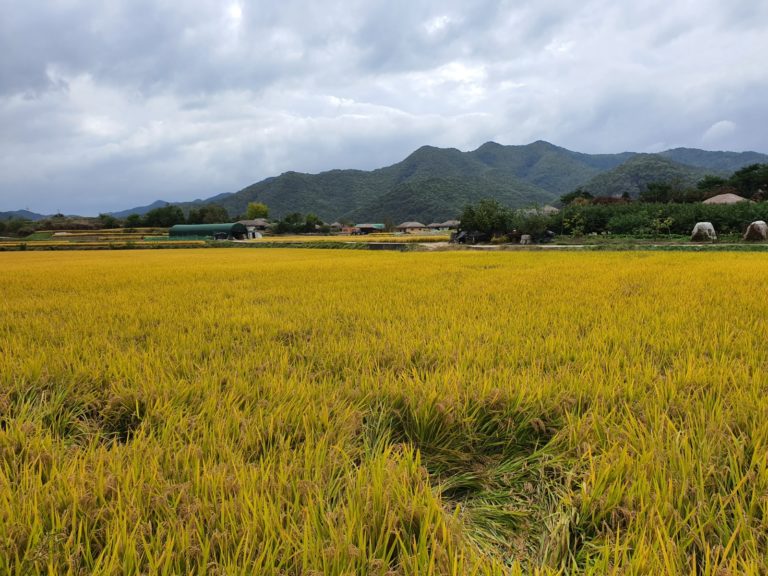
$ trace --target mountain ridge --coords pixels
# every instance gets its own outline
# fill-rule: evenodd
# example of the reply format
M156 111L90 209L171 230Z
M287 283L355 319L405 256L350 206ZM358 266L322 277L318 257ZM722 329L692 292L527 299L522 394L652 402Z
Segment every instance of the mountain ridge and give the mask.
M613 154L589 154L569 150L541 140L525 145L504 145L490 141L470 151L424 145L413 151L400 162L373 170L335 169L312 174L291 171L253 183L218 202L233 214L243 213L249 202L262 202L269 206L272 216L281 217L291 212L314 213L327 221L342 219L440 220L458 214L463 206L482 197L492 197L513 207L555 202L562 195L580 187L597 190L602 194L620 196L624 191L635 197L650 182L672 175L679 182L692 185L705 174L727 175L746 165L768 161L768 155L755 152L730 152L708 151L692 148L675 148L655 154L624 152ZM183 209L188 210L192 205L181 203Z
M292 212L313 213L325 220L443 220L457 215L465 205L484 197L494 198L514 208L556 202L560 196L581 187L597 195L620 195L625 192L635 197L648 183L669 178L686 185L692 185L705 174L726 176L738 169L754 163L768 163L768 155L756 152L709 151L693 148L673 148L653 155L627 151L613 154L591 154L569 150L543 140L523 145L503 145L491 140L470 151L424 145L416 149L399 162L371 170L333 169L313 174L291 171L257 181L235 192L221 193L207 198L181 202L157 201L144 206L112 212L118 218L134 213L142 215L154 208L172 204L180 206L185 212L205 204L219 203L233 216L245 213L248 202L263 202L269 207L271 216L280 218Z

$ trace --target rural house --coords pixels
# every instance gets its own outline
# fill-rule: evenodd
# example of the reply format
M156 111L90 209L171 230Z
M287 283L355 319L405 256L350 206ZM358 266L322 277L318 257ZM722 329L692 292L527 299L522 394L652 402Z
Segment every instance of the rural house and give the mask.
M428 230L426 225L418 222L405 222L395 227L398 231L406 233L416 233Z

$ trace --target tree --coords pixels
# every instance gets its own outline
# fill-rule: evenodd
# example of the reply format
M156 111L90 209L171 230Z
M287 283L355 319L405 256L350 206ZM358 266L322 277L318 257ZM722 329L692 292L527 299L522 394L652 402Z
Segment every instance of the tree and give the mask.
M768 191L768 164L752 164L741 169L735 172L729 180L729 184L735 188L740 195L748 197L758 192L759 190Z
M181 224L185 222L184 214L180 207L173 205L167 205L167 206L156 208L148 212L145 217L145 225L152 227L170 227L177 224Z
M560 197L560 200L563 205L568 205L579 199L591 200L595 197L590 193L580 187L569 193L565 194Z
M141 216L138 214L131 214L126 217L124 227L127 228L136 228L141 226L142 222Z
M117 219L113 215L105 213L100 213L98 217L100 221L100 227L104 229L108 229L117 228L119 225Z
M312 213L308 213L305 218L304 229L303 231L308 233L315 232L323 225L323 221L316 215Z
M727 180L721 177L713 175L707 175L695 184L698 189L704 191L716 190L723 187L727 184Z
M274 231L276 234L297 233L301 232L305 224L304 216L301 213L295 212L287 215L276 224Z
M647 185L646 189L640 192L639 198L641 202L652 203L667 203L672 201L673 192L673 188L671 184L662 182L652 182Z
M471 205L467 205L464 209L460 217L461 225L461 229L465 231L478 232L490 235L502 235L514 228L514 213L494 199L484 199L479 201L476 206Z
M252 202L247 205L246 218L251 220L259 218L263 218L265 219L269 217L269 210L267 206L263 203L257 202Z
M201 206L200 208L190 210L189 215L187 219L187 223L192 224L205 224L224 223L228 222L230 218L228 212L223 206L216 204L209 204Z

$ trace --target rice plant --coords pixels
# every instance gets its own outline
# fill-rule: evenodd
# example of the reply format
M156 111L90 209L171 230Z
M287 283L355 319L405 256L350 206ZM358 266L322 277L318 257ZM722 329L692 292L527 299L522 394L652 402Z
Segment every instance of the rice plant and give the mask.
M98 251L0 253L0 574L367 574L371 575L440 574L765 574L768 570L768 354L766 331L768 264L760 254L372 252L291 249L259 250Z

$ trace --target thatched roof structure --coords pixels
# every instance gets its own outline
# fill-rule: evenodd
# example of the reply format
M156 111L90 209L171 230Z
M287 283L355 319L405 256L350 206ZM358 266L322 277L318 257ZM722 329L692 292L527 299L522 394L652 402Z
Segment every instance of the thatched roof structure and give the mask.
M396 228L400 230L426 228L426 226L419 222L415 222L411 221L409 222L405 222L397 226Z
M430 229L436 230L455 229L460 225L460 221L456 220L450 220L440 223L432 223L427 226Z
M741 202L752 202L747 199L732 193L725 193L707 199L702 202L705 204L735 204Z

